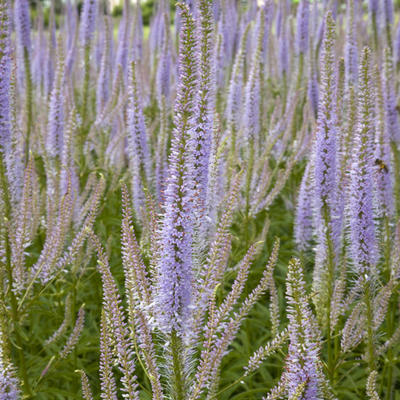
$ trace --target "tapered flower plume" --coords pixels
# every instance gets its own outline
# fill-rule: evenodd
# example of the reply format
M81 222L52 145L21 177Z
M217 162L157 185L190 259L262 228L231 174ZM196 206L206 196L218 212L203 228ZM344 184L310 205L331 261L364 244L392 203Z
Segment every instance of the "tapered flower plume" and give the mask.
M317 204L319 213L323 215L325 211L331 213L335 203L336 181L336 155L337 151L336 147L337 137L336 92L336 74L333 49L334 51L335 30L334 23L331 14L327 14L325 37L323 45L321 76L321 92L318 115L316 141L315 164L315 180Z
M112 30L112 22L110 17L105 17L104 42L103 51L97 85L96 99L97 115L101 114L109 97L110 85L111 62L111 58Z
M250 25L247 25L242 34L240 41L240 45L233 64L231 80L230 79L229 87L226 110L226 116L231 137L230 138L231 142L235 138L234 134L239 130L241 119L240 110L242 102L242 98L244 73L244 68L246 53L246 47L248 38L248 34L250 29Z
M279 70L282 76L283 75L287 75L289 71L289 58L290 54L289 49L290 29L289 24L288 25L285 20L285 22L282 27L282 33L279 42L278 54L279 60Z
M313 60L310 60L309 72L308 91L308 98L310 103L311 109L316 119L318 116L319 94L319 89L318 78L317 74L316 67Z
M386 127L389 139L396 142L396 143L400 143L400 126L398 117L396 92L395 91L395 81L393 67L393 63L390 50L387 48L384 53L384 65L383 82L384 100L384 104L386 123Z
M64 112L64 95L63 91L64 85L64 60L62 52L62 47L58 45L58 51L57 70L55 80L51 94L50 100L48 128L46 140L46 149L49 156L53 157L60 156L63 146L64 120L65 119Z
M375 143L374 160L374 170L375 186L377 198L377 208L379 211L380 216L393 217L394 207L393 194L392 173L390 139L390 129L385 118L385 107L382 90L382 82L378 69L375 73L376 87L376 96L377 102L376 106L377 110ZM391 57L387 53L386 56Z
M98 257L98 268L101 275L103 286L103 307L107 322L107 326L103 328L103 335L111 334L115 341L114 347L117 358L119 369L122 375L121 381L123 386L123 397L134 400L139 400L139 394L137 388L137 379L134 373L135 367L133 351L133 345L126 322L124 312L121 306L121 300L114 280L111 274L108 260L100 243L96 236L90 232L90 236L93 244L97 251ZM108 347L108 338L103 336L102 339L103 351L102 359L103 365L107 362L109 348ZM106 371L103 366L102 370L103 378L105 378ZM109 333L104 331L104 329L110 329ZM107 378L110 379L110 376L107 372ZM113 385L109 381L108 386Z
M354 157L351 172L351 191L352 195L350 201L350 228L353 260L355 265L356 271L361 275L369 275L376 262L377 256L373 202L373 145L374 135L372 95L370 85L371 78L370 71L370 65L371 53L368 48L364 48L361 62L359 78L359 86L358 123L356 132Z
M101 398L105 400L117 400L117 395L116 384L112 369L112 350L110 334L107 324L105 312L103 311L101 318L100 337L100 367L99 365L101 387L102 391Z
M260 69L263 32L263 13L261 10L258 15L258 20L254 34L255 46L253 57L248 80L244 92L244 103L243 128L245 132L245 144L252 143L251 146L258 140L260 131L260 99L261 95L260 92L261 88L260 77Z
M295 398L303 400L312 400L320 398L320 388L319 353L318 339L315 335L316 330L310 307L308 304L302 268L300 261L296 259L292 259L289 264L287 279L287 290L286 294L287 302L287 309L289 321L289 345L285 376L289 398L294 395L301 385L305 385L300 396Z
M368 5L368 9L370 13L376 16L378 14L379 8L379 0L369 0Z
M309 161L305 170L302 180L298 197L297 206L295 228L295 238L298 248L303 251L309 249L313 238L313 209L314 187L312 179L313 177L313 166L311 161Z
M309 7L309 0L301 0L299 3L297 13L297 21L296 44L296 50L297 54L304 54L307 52L309 43L309 16L310 12Z
M115 64L116 68L115 67L114 84L115 84L119 67L121 66L124 78L126 78L129 51L128 47L130 31L131 24L130 23L130 2L125 0L124 3L123 16L119 27L117 48Z
M198 108L196 118L196 127L194 133L194 169L195 189L200 199L200 207L203 208L204 201L207 193L208 169L210 155L213 124L213 118L215 98L215 88L214 57L213 47L214 21L212 15L212 0L199 0L198 4L199 26L200 39L198 44L200 53L199 62L199 85Z
M332 258L333 254L328 254L330 243L337 248L340 231L341 220L336 217L337 199L337 127L336 72L334 57L335 33L335 27L333 19L329 12L326 17L325 28L325 34L321 59L321 80L315 151L315 181L316 215L319 229L318 236L319 247L318 254L321 264L325 262L328 258Z
M172 62L171 51L171 43L169 23L167 14L164 14L165 23L163 24L164 28L164 33L162 39L161 55L157 67L157 88L158 100L161 105L163 97L167 103L170 97L171 85L171 66Z
M393 0L383 0L383 7L385 24L387 29L391 29L390 27L391 23L392 25L394 20L393 7ZM391 46L391 43L388 43L389 46Z
M358 50L357 39L356 24L354 8L355 6L353 0L347 0L347 13L346 30L345 53L345 64L346 88L353 84L357 81L358 73Z
M179 4L181 23L179 57L179 82L175 107L174 129L171 146L167 184L165 192L165 212L162 230L162 255L159 265L158 304L160 308L159 320L162 328L165 332L175 331L182 334L190 312L192 277L192 247L193 207L192 203L193 191L193 161L191 157L192 137L193 137L195 105L193 101L195 95L197 75L197 44L194 20L186 5Z
M84 0L82 12L81 16L80 33L80 43L83 48L89 45L93 37L95 29L96 19L96 15L98 7L97 4L97 0Z
M9 8L9 4L8 0L4 0L0 2L0 150L3 151L7 150L10 140L11 133L10 110L10 90L11 68L11 58L10 54L11 50Z
M20 399L21 393L19 387L19 382L16 375L15 370L9 359L6 349L6 342L10 338L7 338L2 330L4 325L3 318L5 315L4 310L2 307L1 311L4 315L0 317L0 400L16 400Z
M30 53L31 49L30 18L30 12L28 0L16 0L14 4L14 8L15 28L16 30L18 43L22 50L22 52Z
M133 195L135 211L139 217L141 214L141 210L144 205L144 190L149 187L150 181L150 157L147 142L145 121L141 101L141 94L138 86L137 71L137 66L133 61L130 68L129 102L127 111L128 117L128 131L129 151L128 156L132 163L133 187Z

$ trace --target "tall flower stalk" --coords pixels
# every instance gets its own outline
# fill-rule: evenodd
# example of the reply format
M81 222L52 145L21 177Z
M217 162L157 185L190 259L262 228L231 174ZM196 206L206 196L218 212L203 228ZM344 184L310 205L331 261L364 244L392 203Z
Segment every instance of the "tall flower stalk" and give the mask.
M83 81L82 108L81 113L83 126L87 125L88 109L89 94L90 72L91 67L90 65L91 49L92 41L95 29L97 7L97 0L85 0L83 4L82 15L81 19L82 19L80 27L79 38L83 53Z
M327 340L329 369L332 373L334 366L330 328L331 306L335 277L336 254L339 249L338 243L340 232L340 220L336 215L337 207L337 131L336 68L334 58L335 32L335 26L332 15L328 12L325 22L325 33L321 58L321 91L319 105L315 149L315 184L316 210L319 229L318 236L317 265L314 271L314 286L318 292L316 302L320 319L326 312L327 326Z
M190 306L192 294L192 241L194 218L193 200L194 190L193 163L192 152L196 103L194 103L197 76L197 39L195 22L187 6L179 3L180 17L182 22L179 51L179 83L175 107L175 116L167 183L166 182L163 224L161 236L162 240L162 253L159 268L159 286L158 293L159 319L162 331L170 335L172 380L174 388L174 395L177 400L182 400L186 398L187 387L185 381L185 376L183 354L183 336L185 332L190 314Z
M28 0L16 0L14 6L14 13L18 44L19 51L23 59L24 70L25 74L25 90L26 112L27 119L26 124L25 155L25 163L28 162L30 147L31 135L33 124L33 93L31 69L31 43L30 12Z
M352 255L356 271L361 280L362 295L366 313L367 331L367 358L370 371L374 370L376 364L375 351L375 339L373 329L373 311L372 299L376 275L377 247L375 235L375 229L373 199L373 144L374 136L372 94L369 83L371 79L370 67L371 59L371 53L368 48L364 48L362 55L359 78L359 86L360 94L358 108L358 123L355 141L355 149L351 175L352 196L350 200L350 211L351 215L350 226L352 245Z

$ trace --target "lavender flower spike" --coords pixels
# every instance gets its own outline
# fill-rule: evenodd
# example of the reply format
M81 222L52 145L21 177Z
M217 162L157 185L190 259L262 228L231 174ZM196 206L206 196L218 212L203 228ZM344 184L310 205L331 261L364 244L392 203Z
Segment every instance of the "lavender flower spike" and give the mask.
M17 378L15 373L15 369L8 358L8 349L6 343L6 336L2 330L4 324L3 319L5 316L0 316L0 400L16 400L20 399L21 393L19 387L19 382Z
M309 0L301 0L299 3L297 13L297 27L296 46L296 50L297 54L304 54L308 51L309 39L308 37L309 33Z
M315 181L318 212L322 215L325 208L330 214L335 202L336 182L336 145L337 137L336 92L336 80L334 56L333 50L335 34L332 16L328 14L326 20L326 31L323 46L321 74L321 89L319 105L316 140L315 167Z
M375 145L374 158L379 161L374 167L375 186L378 203L379 216L389 217L393 217L394 211L394 202L392 176L390 140L390 129L385 118L385 112L387 108L385 110L385 105L382 86L382 81L378 67L375 73L376 85L377 111L376 126ZM386 48L385 55L386 62L390 62L390 50Z
M80 38L81 46L84 48L90 45L95 30L96 14L98 8L97 5L97 0L85 0L83 4L80 29Z
M346 37L345 46L345 72L346 90L354 82L356 81L358 73L358 51L356 31L355 16L354 8L355 6L353 0L348 0L347 5Z
M390 50L386 49L384 54L383 77L384 104L385 114L385 123L388 135L389 140L400 143L400 126L398 118L396 93L394 82L395 82L392 59Z
M28 0L15 0L14 9L15 23L15 27L19 46L21 47L22 53L26 52L30 55L31 47L30 24L29 5Z
M308 304L302 267L299 260L294 259L289 262L287 281L287 307L289 322L289 343L287 363L285 375L285 379L287 383L288 397L290 398L297 392L300 385L305 385L301 397L294 397L304 400L315 400L321 398L320 377L318 340L315 336L315 328L310 308Z
M194 166L196 191L199 195L201 204L203 203L207 194L208 169L211 147L211 141L213 125L213 117L215 98L215 77L213 47L213 39L214 27L212 13L212 0L199 0L199 29L200 35L199 48L200 52L199 75L199 89L198 110L194 141Z
M136 215L141 216L141 208L144 206L144 194L143 190L148 187L150 176L150 157L147 143L145 122L141 102L140 93L136 76L136 64L132 62L130 70L129 102L127 111L128 115L128 127L129 157L132 161L133 191L134 204Z
M333 19L329 12L326 17L325 28L325 34L321 59L321 90L320 95L316 137L315 158L315 182L316 216L319 222L320 220L318 238L319 246L317 252L320 259L319 265L326 265L326 261L332 261L334 256L330 250L330 243L336 249L339 243L340 232L341 228L341 219L336 217L337 201L337 114L336 105L337 107L336 91L336 71L334 57L335 27ZM330 263L330 268L328 272L333 278L333 267Z
M299 250L304 251L310 248L313 235L313 197L314 191L312 179L312 171L313 167L311 161L309 161L306 167L302 180L298 197L295 228L295 240Z
M352 196L350 202L350 227L353 259L357 272L361 275L369 276L371 269L375 266L377 255L373 206L373 150L372 150L374 135L373 126L373 115L372 96L370 86L370 65L371 51L366 47L363 51L359 81L360 95L358 109L358 124L356 132L354 158L351 173L351 190Z
M0 2L0 150L3 151L8 149L10 138L10 131L11 127L10 118L10 100L9 96L11 77L11 60L10 53L11 49L10 32L9 9L9 0L4 0Z
M63 102L64 72L64 61L62 51L62 46L58 46L58 55L57 70L54 84L52 90L50 99L48 128L46 142L46 149L49 156L54 157L61 155L63 144L64 122L64 106Z
M166 332L176 331L179 335L183 333L190 312L192 277L192 248L193 214L192 205L193 185L192 168L193 162L190 155L194 118L195 107L193 103L196 87L196 43L195 24L187 6L180 4L180 16L182 23L180 38L179 71L179 81L175 111L174 129L171 147L167 185L165 193L165 213L162 230L162 255L159 266L158 301L160 314L159 321L162 329Z

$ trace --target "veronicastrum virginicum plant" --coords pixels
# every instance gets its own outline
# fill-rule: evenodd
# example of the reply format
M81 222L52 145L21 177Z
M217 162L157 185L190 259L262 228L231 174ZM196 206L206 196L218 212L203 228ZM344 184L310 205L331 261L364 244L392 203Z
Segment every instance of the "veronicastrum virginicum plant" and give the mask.
M399 373L396 363L399 351L399 296L400 130L397 105L400 50L400 24L394 30L398 9L394 1L283 1L189 0L172 8L167 0L156 1L149 21L147 4L124 1L121 17L113 15L109 2L84 0L80 8L73 0L32 4L26 0L0 1L0 399L81 397L88 398L222 399L259 398L267 394L267 399L393 398Z

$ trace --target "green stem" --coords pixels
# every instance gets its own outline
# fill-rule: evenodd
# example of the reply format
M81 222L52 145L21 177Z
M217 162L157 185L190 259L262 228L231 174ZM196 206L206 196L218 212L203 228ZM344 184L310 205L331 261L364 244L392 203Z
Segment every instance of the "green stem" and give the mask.
M394 369L393 366L395 361L393 349L390 345L387 352L388 363L387 374L387 389L385 399L388 400L394 399L393 398ZM390 339L395 331L395 323L396 313L398 301L398 295L395 291L395 298L391 301L389 305L389 309L387 325L387 334Z
M374 343L373 320L373 311L371 301L371 287L369 282L364 278L364 303L366 308L367 324L367 348L368 366L370 371L375 370L376 365L374 347Z
M385 216L384 226L385 230L385 236L384 240L385 242L384 251L385 267L386 279L388 283L391 278L391 237L390 220L388 216ZM393 372L394 356L392 347L388 347L387 356L388 362L386 375L387 388L385 399L390 400L392 399L393 383ZM397 295L396 291L394 291L396 299L391 299L389 306L387 322L387 327L386 331L389 339L393 335L395 328L395 321L397 305Z
M254 165L254 155L255 151L254 146L254 139L249 139L249 157L247 167L246 181L245 194L245 244L248 248L250 235L249 236L250 208L250 202L251 182L253 173Z
M393 155L394 161L394 169L395 177L394 181L395 201L396 216L400 216L400 156L399 151L397 147L397 145L393 140L391 143L391 147Z
M303 76L304 62L304 54L301 52L299 55L299 64L297 80L296 87L296 91L298 91L300 89L302 81Z
M173 365L173 374L175 390L175 396L176 394L175 400L185 400L185 384L183 374L183 366L181 354L182 342L175 330L172 331L171 338L171 345Z
M335 262L334 260L335 256L330 224L330 219L329 210L326 203L323 207L323 214L325 227L327 248L327 283L326 281L327 288L326 304L327 324L327 339L328 361L328 371L331 382L333 382L335 367L335 342L332 343L331 326L331 306L333 294L333 287L335 271Z

